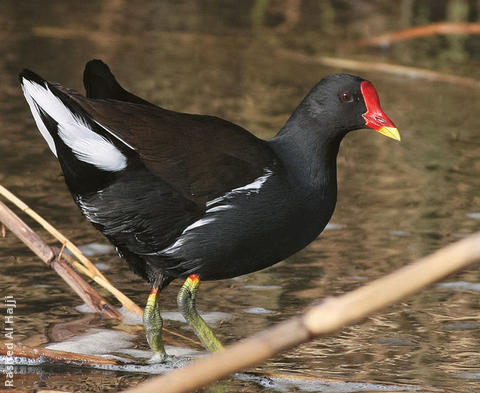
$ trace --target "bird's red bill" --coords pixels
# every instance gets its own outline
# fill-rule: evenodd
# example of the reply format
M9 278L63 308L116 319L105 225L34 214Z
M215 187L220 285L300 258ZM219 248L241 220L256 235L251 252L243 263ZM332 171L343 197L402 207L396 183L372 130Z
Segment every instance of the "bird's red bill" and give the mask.
M386 115L381 108L379 98L376 90L372 83L368 81L363 81L361 84L361 90L367 110L367 111L363 116L365 120L365 125L387 136L396 140L400 140L400 135L398 129L390 119Z

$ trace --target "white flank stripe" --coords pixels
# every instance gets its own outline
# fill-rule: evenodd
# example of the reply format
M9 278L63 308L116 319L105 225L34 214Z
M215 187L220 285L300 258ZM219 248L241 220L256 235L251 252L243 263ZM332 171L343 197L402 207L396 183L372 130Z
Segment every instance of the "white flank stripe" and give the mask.
M172 244L166 248L158 252L152 253L156 255L162 254L171 255L178 251L188 238L190 238L189 234L185 233L195 228L203 226L216 220L216 219L212 217L207 218L203 218L196 221L189 226L184 229L182 233L176 241Z
M215 199L207 202L206 205L207 208L222 201L226 198L232 196L237 193L245 193L248 195L253 192L258 193L263 185L273 172L269 169L264 170L265 174L260 177L256 178L253 182L241 187L236 188L228 192L222 196ZM225 210L229 208L235 206L229 205L221 205L212 208L206 211L207 213L216 211Z
M225 195L220 197L219 197L213 200L209 201L206 202L206 207L208 207L212 205L222 201Z
M189 226L184 229L182 233L182 235L191 230L198 227L203 226L211 222L215 221L215 218L211 217L207 217L209 218L203 218L197 221L196 221Z
M185 238L184 237L180 237L175 243L164 249L159 252L153 253L151 254L158 255L164 254L168 255L171 255L175 253L183 244L185 240Z
M196 235L187 233L193 229L206 225L216 220L215 216L211 217L207 216L193 223L184 229L182 233L175 242L163 250L151 254L159 255L163 254L168 255L173 255L184 245L186 241L194 240ZM273 172L269 169L265 169L265 174L247 185L231 190L224 195L213 200L207 202L206 205L208 207L221 202L227 198L239 193L249 194L253 192L258 193L263 185ZM229 204L214 206L208 209L205 213L208 214L219 212L235 208L235 205Z
M236 206L232 205L218 205L220 206L216 206L205 211L207 212L204 213L211 213L228 210L233 208Z
M81 117L75 114L66 107L61 100L54 95L46 85L42 86L29 80L23 79L23 90L31 108L29 100L33 101L34 106L38 106L58 123L58 131L59 135L66 145L71 148L76 157L80 160L87 163L95 165L99 169L107 171L119 171L123 169L127 166L127 158L112 143L100 135L91 130L86 121ZM37 126L52 150L56 154L55 148L52 149L53 140L41 120L37 109L34 113L32 109ZM49 138L45 137L44 133L48 134Z
M264 175L256 179L251 183L241 187L234 189L228 193L243 192L241 191L253 192L258 193L261 188L266 181L270 176L272 174L272 170L266 169Z

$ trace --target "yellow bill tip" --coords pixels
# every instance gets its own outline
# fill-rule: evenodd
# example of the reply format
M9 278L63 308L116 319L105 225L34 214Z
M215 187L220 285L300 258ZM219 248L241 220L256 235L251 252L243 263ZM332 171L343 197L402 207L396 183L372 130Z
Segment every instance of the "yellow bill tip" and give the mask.
M397 141L401 141L400 133L399 132L397 128L393 127L387 127L385 126L378 129L378 132L390 138L397 140Z

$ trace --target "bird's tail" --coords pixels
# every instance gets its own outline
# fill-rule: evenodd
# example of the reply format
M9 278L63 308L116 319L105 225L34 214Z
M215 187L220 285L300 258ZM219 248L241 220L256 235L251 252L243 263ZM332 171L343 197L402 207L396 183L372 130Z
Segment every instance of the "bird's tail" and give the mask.
M102 61L97 59L93 59L86 64L83 77L83 81L87 97L98 99L109 99L146 105L154 105L147 101L125 90L118 82L108 66Z
M64 171L73 171L72 175L78 176L79 173L91 173L92 171L117 172L125 168L127 164L127 157L125 153L126 145L107 129L93 119L89 115L72 97L76 93L68 91L60 86L48 82L30 70L23 70L19 76L22 89L37 126L52 152L58 157Z
M46 113L42 113L41 107L34 97L43 90L47 90L48 83L38 75L27 69L25 69L18 75L25 98L29 106L36 124L41 134L47 143L54 155L58 157L54 136L47 126L45 117Z

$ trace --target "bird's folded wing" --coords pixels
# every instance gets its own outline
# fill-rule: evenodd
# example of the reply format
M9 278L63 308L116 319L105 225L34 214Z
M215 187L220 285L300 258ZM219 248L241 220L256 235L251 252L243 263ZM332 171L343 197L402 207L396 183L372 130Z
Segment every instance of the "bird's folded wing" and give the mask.
M266 168L272 167L276 160L273 152L266 143L239 126L219 118L210 116L186 114L171 111L155 106L112 100L92 99L84 97L76 91L52 84L56 88L67 94L82 107L91 118L134 149L147 168L166 182L185 197L199 204L203 204L222 195L231 190L249 184L264 174Z

